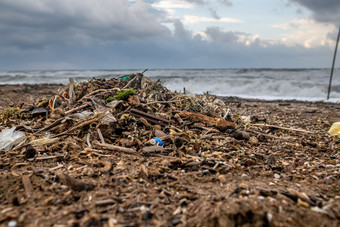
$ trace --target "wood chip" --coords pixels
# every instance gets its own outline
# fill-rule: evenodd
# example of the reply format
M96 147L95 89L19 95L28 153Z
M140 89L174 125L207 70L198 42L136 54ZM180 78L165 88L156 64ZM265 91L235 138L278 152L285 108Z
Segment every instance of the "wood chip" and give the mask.
M31 183L30 178L30 177L25 175L23 176L22 177L22 182L24 186L25 190L25 193L27 197L30 197L33 193L33 187Z
M90 191L94 189L95 187L95 185L74 178L65 173L60 173L62 174L57 174L58 178L66 185L67 185L74 191Z

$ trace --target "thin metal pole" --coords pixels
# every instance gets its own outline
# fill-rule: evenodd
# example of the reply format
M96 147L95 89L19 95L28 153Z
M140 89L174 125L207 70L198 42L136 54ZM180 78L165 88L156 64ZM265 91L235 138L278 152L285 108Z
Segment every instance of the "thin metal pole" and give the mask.
M328 101L329 99L331 88L331 86L333 74L335 61L336 57L338 44L340 35L340 26L339 24L339 29L336 43L335 50L333 58L332 68L331 71L329 84L327 98Z

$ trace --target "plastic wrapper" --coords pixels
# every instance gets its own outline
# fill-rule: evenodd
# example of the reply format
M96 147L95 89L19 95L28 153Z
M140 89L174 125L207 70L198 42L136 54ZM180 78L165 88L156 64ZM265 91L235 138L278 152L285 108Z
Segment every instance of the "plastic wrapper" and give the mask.
M16 145L23 141L25 137L25 134L22 132L14 130L17 128L15 127L11 127L13 128L6 128L1 131L0 136L0 151L5 150L3 151L8 151L10 150Z

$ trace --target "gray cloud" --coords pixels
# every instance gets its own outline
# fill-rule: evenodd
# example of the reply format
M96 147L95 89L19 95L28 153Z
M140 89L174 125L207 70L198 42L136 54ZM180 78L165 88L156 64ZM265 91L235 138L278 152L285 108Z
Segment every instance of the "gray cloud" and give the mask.
M164 12L153 9L141 1L132 2L125 0L84 0L80 1L60 0L56 1L48 0L0 0L0 69L36 69L43 64L48 65L64 64L75 65L80 69L99 68L195 68L250 67L329 67L329 58L333 50L324 47L307 49L302 46L287 47L281 44L273 44L267 43L263 49L264 40L257 39L249 45L239 42L239 38L250 35L238 32L226 31L218 27L209 27L204 31L212 41L205 41L198 35L191 39L192 32L184 27L180 20L172 20L174 27L174 36L171 36L170 30L160 25L159 21L165 17ZM199 0L195 3L202 4L205 2ZM11 50L4 55L6 48ZM226 4L230 1L222 1ZM154 2L149 0L144 2Z
M50 0L0 0L0 45L9 48L30 49L43 48L49 45L81 43L86 44L94 42L107 42L135 40L171 34L166 27L160 25L154 15L149 13L148 9L148 5L139 0L134 3L130 3L125 0L106 1L104 0L90 0L76 1L60 0L56 1Z
M192 32L186 29L181 21L177 19L177 20L174 21L174 33L175 37L186 38L190 38L192 34Z
M218 0L219 2L227 6L232 6L232 2L229 0Z
M321 22L328 22L337 25L340 23L340 1L338 0L291 0L289 1L297 3L300 5L307 8L313 12L313 18L318 21Z
M289 47L279 44L268 45L265 49L260 44L264 41L258 40L247 46L242 43L236 42L237 33L227 35L223 38L220 30L211 42L203 41L198 37L191 39L183 39L175 37L157 38L150 40L137 40L133 42L125 43L111 43L98 45L91 45L85 46L73 45L68 47L64 46L51 49L49 52L39 52L27 54L0 56L0 68L17 70L26 69L40 69L39 66L42 62L45 64L50 63L66 62L71 65L75 65L80 69L91 69L98 68L102 69L154 68L224 68L267 67L288 67L292 68L311 67L329 67L329 58L333 53L332 49L322 47L307 49L300 45ZM336 67L340 66L338 62Z
M203 5L207 4L206 5L210 4L209 3L209 1L207 0L206 1L202 0L184 0L191 3L195 3ZM231 1L229 0L218 0L218 2L227 6L231 6L233 5Z
M203 0L186 0L187 2L201 4L205 4L207 3Z
M215 10L211 8L209 8L210 13L212 17L219 20L220 18L221 17L217 14L216 10Z
M218 41L226 43L234 43L239 39L239 35L244 34L242 35L246 35L243 33L227 31L228 32L222 31L220 27L208 27L205 32L211 39L211 40Z

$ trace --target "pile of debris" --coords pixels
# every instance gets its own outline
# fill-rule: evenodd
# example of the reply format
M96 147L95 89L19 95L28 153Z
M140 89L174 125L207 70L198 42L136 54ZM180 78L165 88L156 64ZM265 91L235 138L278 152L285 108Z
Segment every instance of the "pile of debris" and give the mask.
M81 158L88 158L105 156L106 151L115 151L135 155L148 157L152 156L165 158L169 165L175 166L179 165L189 166L194 170L198 170L202 164L205 151L211 150L213 144L207 143L215 137L222 137L224 133L232 134L241 137L236 132L237 125L231 121L230 111L222 101L208 94L197 96L188 95L170 91L162 85L160 81L154 82L146 77L141 73L108 80L102 79L94 79L87 82L76 83L70 77L70 84L50 99L44 99L32 105L25 104L20 108L8 108L0 113L2 124L12 128L3 130L1 137L0 149L4 151L0 164L3 167L9 166L12 170L29 163L41 160L53 160ZM93 189L93 184L80 183L65 172L56 176L73 190L78 191ZM210 171L216 172L218 167L223 169L223 162L203 160L213 166ZM20 163L13 165L13 158L7 158L9 154L17 154L21 153L21 159L26 164ZM112 163L105 163L102 172L109 172L112 168ZM151 177L145 166L141 165L141 171L147 178ZM217 146L213 151L222 152L229 148L222 146ZM205 174L209 169L201 169ZM55 170L59 169L62 165L58 165ZM175 178L168 174L168 178ZM26 177L25 183L29 182Z
M71 77L69 85L57 95L48 100L42 100L35 105L25 106L21 109L12 109L6 114L2 114L2 122L8 126L16 126L17 130L24 131L28 134L23 141L12 150L18 150L31 147L38 152L48 152L52 155L55 151L72 152L95 152L99 149L117 150L122 152L143 154L150 153L166 154L175 157L188 154L198 156L209 148L199 143L199 141L208 139L215 135L222 135L219 133L227 133L239 138L249 139L249 135L244 132L237 131L237 125L231 121L230 111L226 106L224 102L208 94L200 96L192 96L170 91L161 85L160 81L154 82L145 77L142 73L138 73L116 79L94 79L88 82L75 83ZM219 150L223 151L223 146ZM13 147L7 147L8 150Z
M93 79L87 82L75 83L71 77L69 85L49 99L44 99L32 105L25 104L18 108L8 108L0 112L2 126L0 136L0 165L3 175L1 182L8 182L0 187L0 194L5 195L0 199L1 209L0 223L7 223L12 226L32 224L40 225L59 224L70 226L81 226L120 225L125 226L147 224L172 226L180 224L211 225L231 223L238 225L253 223L263 225L273 221L280 225L281 219L273 220L273 214L280 212L277 206L294 204L304 208L312 209L320 215L329 215L333 219L339 218L340 210L335 209L330 213L329 209L340 205L340 203L330 203L325 196L305 193L292 188L281 190L268 189L259 183L252 189L245 183L235 184L235 177L226 175L236 170L243 170L235 174L243 181L249 181L251 173L273 175L275 181L288 174L297 177L306 170L302 168L293 170L300 165L297 159L292 159L284 151L280 157L278 141L266 143L286 136L279 130L310 135L305 137L288 137L293 141L282 146L299 150L300 143L319 148L333 154L334 145L337 149L340 145L332 140L332 149L323 143L315 144L311 141L314 135L310 131L266 124L266 119L259 116L243 117L232 112L223 101L207 93L195 96L171 91L162 85L160 81L152 81L140 73L113 79ZM251 197L255 199L251 203L245 202L243 208L238 205ZM234 188L228 186L228 180L233 181ZM238 203L230 202L240 198ZM224 192L215 191L220 187ZM263 127L271 129L264 132ZM307 214L306 219L314 216Z

